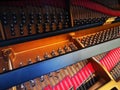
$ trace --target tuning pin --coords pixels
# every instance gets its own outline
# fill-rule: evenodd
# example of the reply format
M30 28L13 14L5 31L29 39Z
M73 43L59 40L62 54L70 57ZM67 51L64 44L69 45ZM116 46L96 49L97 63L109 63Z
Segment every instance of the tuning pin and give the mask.
M59 49L57 50L59 54L63 54L63 52L61 48L57 48Z
M40 20L40 22L36 24L36 32L38 33L42 33L44 30L42 22Z
M20 22L19 27L23 27L23 24L21 23Z
M20 65L21 68L23 65L23 63L21 61L19 65Z
M3 68L2 71L5 72L7 71L6 68Z
M64 48L65 52L69 52L71 50L67 47L69 46L64 45L66 46Z
M44 76L41 76L40 78L40 82L43 82L44 80Z
M71 50L75 51L73 50L77 50L77 48L73 43L68 46L72 49Z
M11 32L11 36L15 36L16 35L15 32Z
M10 27L10 31L13 32L15 31L14 27Z
M35 81L34 80L30 80L30 83L33 88L35 85Z
M20 35L24 35L24 32L22 31L20 31Z
M28 64L32 64L32 60L30 58L28 61Z
M6 25L7 25L8 21L7 23L7 20L3 20L3 24Z
M32 25L30 24L28 24L28 34L32 34Z
M56 56L55 52L56 51L52 50L51 54L53 57Z
M20 87L21 90L26 90L26 88L24 84L21 84Z
M40 56L37 56L36 59L36 61L41 61L41 60Z
M51 77L53 76L52 73L49 73L48 76Z
M45 53L44 58L46 59L50 58L49 57L48 53Z
M10 27L13 28L14 26L14 24L10 24Z

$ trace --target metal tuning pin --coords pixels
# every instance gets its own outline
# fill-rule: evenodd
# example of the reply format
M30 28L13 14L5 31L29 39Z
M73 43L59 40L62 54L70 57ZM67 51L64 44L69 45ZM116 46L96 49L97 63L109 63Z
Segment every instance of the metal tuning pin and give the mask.
M72 51L77 50L77 47L72 43L68 46L70 47Z
M63 50L60 48L59 47L57 51L59 54L63 54Z
M26 88L24 84L21 84L20 87L21 90L26 90Z
M42 33L44 31L42 22L38 23L36 25L36 32L38 33Z
M40 82L43 82L44 80L44 76L41 76L40 78Z
M65 52L70 52L70 51L69 47L65 45L64 48Z
M54 76L52 74L52 72L47 75L50 77Z
M11 36L15 36L16 35L15 32L11 32Z
M14 24L10 24L10 28L14 28Z
M23 24L22 23L19 25L20 35L23 35L24 33L23 29L24 31L23 26Z
M35 85L36 85L34 80L30 80L30 83L33 88Z
M37 56L36 59L36 61L41 61L41 60L40 56Z
M30 58L28 61L28 64L32 64L32 60Z
M23 65L23 63L21 61L19 65L20 65L21 68Z
M49 57L48 53L45 53L44 56L45 59L48 59Z
M3 68L2 71L5 72L7 71L6 68Z
M52 50L51 54L53 57L57 55L56 54L54 50Z

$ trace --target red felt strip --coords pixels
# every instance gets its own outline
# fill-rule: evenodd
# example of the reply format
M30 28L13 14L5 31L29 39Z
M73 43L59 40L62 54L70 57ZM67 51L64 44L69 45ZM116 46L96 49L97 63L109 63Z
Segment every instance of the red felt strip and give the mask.
M115 48L117 49L112 50L108 53L107 54L104 58L100 60L100 63L104 65L107 69L108 71L112 70L112 69L120 60L120 48Z

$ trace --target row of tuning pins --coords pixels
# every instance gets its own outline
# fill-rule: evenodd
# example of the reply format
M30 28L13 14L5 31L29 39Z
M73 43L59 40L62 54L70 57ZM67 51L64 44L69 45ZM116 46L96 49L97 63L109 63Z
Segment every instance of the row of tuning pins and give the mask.
M85 7L73 5L72 8L72 12L73 16L72 14L73 18L73 22L74 26L79 26L84 25L97 23L102 22L104 22L110 17L104 14L99 13L95 11L93 11L89 9L83 8Z
M118 26L119 27L114 27L109 29L98 32L95 34L90 35L83 37L82 37L81 41L79 38L79 40L84 46L85 47L86 47L98 44L112 39L118 38L120 35L120 30L119 29L120 27Z
M103 22L105 22L105 20L109 17L101 17L97 18L93 18L83 19L74 19L74 20L73 23L74 21L74 26L79 26L91 24Z
M79 76L75 76L77 72L78 73L82 68L84 68L85 65L89 63L86 61L82 61L80 62L79 62L75 64L68 66L55 72L52 72L46 75L42 76L39 78L32 80L28 81L27 83L31 84L30 85L29 87L28 86L26 83L26 82L20 85L16 86L19 88L21 88L21 90L28 90L28 88L31 87L31 88L30 90L32 90L32 88L34 88L39 86L39 84L41 89L42 87L42 90L44 90L44 86L45 88L48 84L49 85L53 86L54 89L54 86L60 82L62 82L62 81L66 76L70 76L72 78L78 77ZM82 75L78 75L83 77L80 78L83 78L82 86L81 84L80 85L78 84L77 90L86 90L95 83L96 80L95 80L93 75L90 71L89 73L89 68L87 68L86 72L81 74ZM83 80L85 75L86 74L90 74L89 78L87 80ZM74 83L74 84L71 86L75 86L74 85L75 84L74 79L72 79ZM79 81L76 82L79 82L80 83ZM66 83L67 85L67 82Z
M57 52L56 50L52 50L51 53L48 53L46 52L43 57L45 61L45 59L47 59L58 56L64 54L74 51L78 49L74 43L70 43L69 45L66 45L62 48L58 48ZM36 61L38 62L43 60L40 56L36 56ZM32 59L29 58L28 61L27 65L28 64L32 64L32 62L33 64ZM20 62L19 66L23 66L25 64L22 62Z
M31 12L28 16L28 18L25 13L25 12L22 11L20 15L20 19L19 16L17 13L13 12L11 16L11 17L8 18L8 17L7 13L4 12L2 16L3 25L6 26L6 25L10 27L11 35L11 36L15 36L15 27L17 24L19 31L20 29L20 35L24 35L24 26L27 26L28 32L28 34L32 34L32 26L34 26L34 28L36 31L36 33L48 32L51 31L58 30L62 29L67 28L70 26L69 21L69 15L67 11L63 12L60 12L57 16L55 12L54 11L51 15L49 12L46 12L44 15L40 12L36 14L33 12ZM10 20L9 18L11 18L11 22Z
M69 15L67 11L63 12L65 13L61 12L57 15L56 15L54 11L53 14L49 15L51 14L47 13L45 15L45 20L44 18L45 22L44 21L45 24L44 25L46 32L53 30L52 31L59 29L57 30L61 30L61 29L70 27L69 19Z

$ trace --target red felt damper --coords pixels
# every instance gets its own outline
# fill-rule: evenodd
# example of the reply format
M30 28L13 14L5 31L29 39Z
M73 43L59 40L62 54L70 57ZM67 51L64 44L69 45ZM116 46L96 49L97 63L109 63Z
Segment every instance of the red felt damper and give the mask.
M81 86L79 85L83 84L84 81L88 79L89 76L93 73L94 73L94 70L91 63L89 63L85 66L79 71L71 78L72 80L73 85L75 90L79 87L77 86Z
M120 61L120 48L115 48L117 49L114 49L107 53L107 54L104 58L100 60L100 63L104 65L107 69L109 71L111 71L114 66Z

